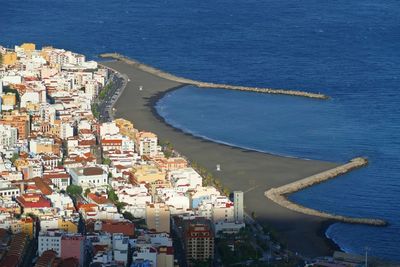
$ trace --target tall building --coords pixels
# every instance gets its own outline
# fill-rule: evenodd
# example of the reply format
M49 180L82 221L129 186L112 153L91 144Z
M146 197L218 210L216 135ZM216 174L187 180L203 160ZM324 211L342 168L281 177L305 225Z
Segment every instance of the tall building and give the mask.
M157 147L158 139L156 134L149 132L139 132L136 137L136 142L135 146L140 156L144 156L153 157L157 155Z
M153 204L147 204L145 214L146 222L148 229L153 230L154 230L159 233L162 232L170 233L170 211L168 206L163 203L155 203Z
M234 191L234 213L235 221L239 223L242 223L244 219L244 213L243 196L243 192L241 191Z
M14 147L17 142L17 138L18 134L17 133L17 129L8 125L1 125L0 123L0 150L2 149L6 149Z
M185 221L184 226L184 242L186 254L186 259L189 266L193 266L193 261L210 261L210 264L214 256L214 234L209 220L202 218L197 218L193 220L189 220Z

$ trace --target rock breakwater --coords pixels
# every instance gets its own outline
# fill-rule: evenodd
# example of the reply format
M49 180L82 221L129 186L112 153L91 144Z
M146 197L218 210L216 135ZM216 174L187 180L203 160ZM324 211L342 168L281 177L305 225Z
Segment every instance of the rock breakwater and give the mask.
M100 57L105 58L110 58L122 61L128 64L133 65L138 68L142 70L162 78L177 82L184 84L191 85L202 88L210 88L232 90L247 91L252 92L272 94L288 95L293 96L304 97L316 99L328 99L329 97L325 95L317 93L314 93L296 90L277 89L267 88L252 87L232 85L212 83L193 80L180 77L171 74L163 71L142 63L136 60L128 58L120 54L116 53L105 53L100 55Z
M308 208L292 202L288 200L287 195L301 190L305 188L328 180L349 172L355 169L360 168L368 164L367 159L361 157L353 158L350 162L334 168L288 184L277 188L273 188L265 192L265 196L279 205L294 211L306 214L335 220L348 223L372 225L375 226L383 226L388 225L386 221L379 219L350 217L328 213Z

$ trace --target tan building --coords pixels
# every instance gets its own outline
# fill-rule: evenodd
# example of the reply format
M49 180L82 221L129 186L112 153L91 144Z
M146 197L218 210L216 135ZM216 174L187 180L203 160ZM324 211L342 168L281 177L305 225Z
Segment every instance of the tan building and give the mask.
M135 129L133 124L129 121L121 118L117 119L114 120L115 124L119 129L119 131L121 134L126 136L133 140L135 139L135 135L137 134L137 130Z
M166 174L164 171L160 171L157 167L149 165L141 165L143 166L138 166L133 168L132 170L133 178L134 178L133 182L138 183L143 183L141 182L149 183L153 183L157 181L162 181L166 180Z
M189 220L185 221L184 226L184 242L186 254L186 258L189 266L193 266L193 261L210 261L210 265L214 255L214 236L210 221L203 218L198 218L194 220Z
M168 206L163 203L155 203L153 204L148 204L147 203L145 216L147 227L150 230L154 230L158 233L163 232L170 233L170 211Z
M153 160L156 166L160 169L164 171L171 171L186 168L188 165L188 163L184 158L180 157L174 157L170 158L156 158Z
M162 246L157 248L157 267L174 267L174 252L173 247L170 247Z
M3 95L2 96L2 105L7 106L15 106L16 104L16 95L13 93L7 93Z
M35 51L36 47L37 46L33 43L24 43L20 46L23 50L24 49L25 52L30 52Z
M12 221L10 224L10 231L14 234L20 233L24 233L28 235L31 239L34 238L34 228L35 224L33 219L29 217L24 217L26 218L16 219L12 220Z
M3 64L8 66L10 65L14 65L16 64L18 60L17 59L17 54L14 52L8 52L4 54L3 55Z
M135 146L140 156L155 157L158 153L157 149L158 141L157 135L151 132L140 132L136 135Z
M58 220L58 229L64 230L65 232L72 233L78 233L78 225L71 221L61 219L60 217Z

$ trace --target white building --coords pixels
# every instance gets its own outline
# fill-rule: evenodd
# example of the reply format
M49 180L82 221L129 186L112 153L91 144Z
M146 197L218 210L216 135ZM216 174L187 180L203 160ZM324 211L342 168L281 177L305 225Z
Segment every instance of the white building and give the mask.
M48 250L52 250L56 252L58 257L61 257L61 245L62 233L58 231L50 231L46 232L43 232L39 233L38 242L38 253L40 257L44 252Z
M20 103L20 107L25 109L28 103L36 104L40 103L40 96L38 92L27 92L21 96Z
M241 191L234 191L234 213L235 221L239 223L242 223L244 220L244 213L243 196L243 192Z
M13 185L12 185L10 181L3 179L5 178L0 178L0 197L5 197L10 198L15 197L20 195L20 189L17 187Z
M107 123L102 123L100 126L100 135L102 138L106 136L107 135L115 135L119 133L119 129L116 125L115 122L105 122Z
M169 172L168 177L173 187L177 189L179 192L183 192L184 193L189 190L194 189L197 187L201 187L202 185L202 177L192 168L183 168L185 169L180 169L172 171Z
M203 200L210 201L213 197L220 196L220 192L214 187L210 186L206 187L197 187L194 192L192 192L190 196L191 202L191 208L195 209L196 208L200 205Z
M72 178L72 183L76 185L83 186L83 187L100 186L107 185L108 183L108 173L104 170L101 168L97 166L93 167L75 168L73 168L69 169L69 172Z
M118 263L123 263L123 266L126 266L128 259L128 250L129 238L121 234L113 234L113 238L112 242L113 248L114 261Z
M71 125L71 124L67 122L62 122L60 126L60 138L65 140L66 139L74 136L74 129Z
M10 149L8 148L13 148L16 144L18 139L17 136L17 129L13 127L6 125L0 125L0 151Z
M33 154L41 153L41 151L38 151L38 146L43 147L50 147L54 145L54 139L45 137L38 137L35 139L31 139L29 142L29 146L30 152L35 153Z
M135 247L134 250L132 257L132 261L134 262L138 260L147 260L151 262L152 262L152 266L155 267L157 266L157 249L150 244L140 244Z

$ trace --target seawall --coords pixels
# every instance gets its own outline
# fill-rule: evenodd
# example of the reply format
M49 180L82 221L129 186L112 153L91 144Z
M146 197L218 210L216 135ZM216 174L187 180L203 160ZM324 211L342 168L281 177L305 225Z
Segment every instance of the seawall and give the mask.
M383 226L388 225L386 221L379 219L350 217L332 214L308 208L292 202L288 200L287 195L311 186L331 179L367 165L368 163L367 159L360 157L353 159L347 163L334 168L308 177L285 185L277 188L273 188L265 192L265 196L281 206L297 212L303 213L308 215L317 216L324 218L348 223L372 225L375 226Z
M202 88L211 88L231 90L247 91L252 92L272 94L288 95L293 96L304 97L316 99L328 99L329 97L325 95L321 94L295 90L264 88L242 86L222 84L212 83L193 80L180 77L171 74L142 63L141 63L136 60L128 58L120 54L116 53L105 53L100 55L100 57L105 58L110 58L122 61L126 63L134 66L144 71L165 79L176 82L194 86Z

